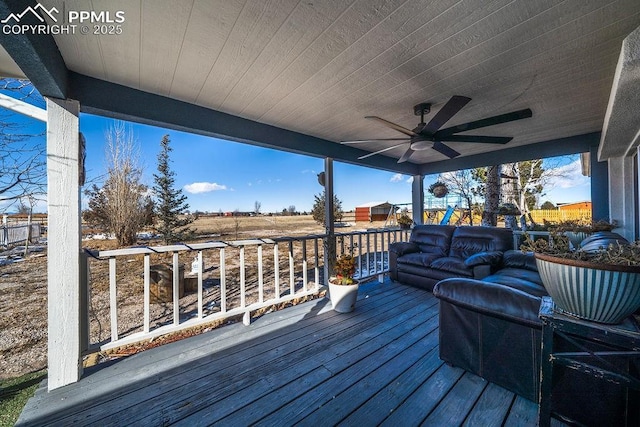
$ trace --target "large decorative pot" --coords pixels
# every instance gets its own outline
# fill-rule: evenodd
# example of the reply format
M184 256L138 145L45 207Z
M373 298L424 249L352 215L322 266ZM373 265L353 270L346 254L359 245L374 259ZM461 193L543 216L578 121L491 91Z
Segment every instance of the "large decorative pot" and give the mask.
M329 288L330 298L334 311L341 313L347 313L354 310L357 298L359 285L357 281L350 285L345 285L333 283L334 279L333 278L329 280Z
M577 248L581 247L581 243L588 237L588 233L584 232L580 232L568 231L563 234L569 239L571 245L574 249Z
M567 259L536 253L535 256L539 272L546 290L553 299L557 308L571 315L584 319L602 323L613 324L619 323L640 307L640 267L594 263Z

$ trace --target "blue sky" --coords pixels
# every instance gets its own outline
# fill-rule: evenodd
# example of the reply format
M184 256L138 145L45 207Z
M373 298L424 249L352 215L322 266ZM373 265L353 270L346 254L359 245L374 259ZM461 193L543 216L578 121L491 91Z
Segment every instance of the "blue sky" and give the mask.
M261 203L263 212L276 212L293 205L299 211L309 211L313 205L314 195L323 191L317 180L317 175L324 168L322 159L294 154L144 125L132 124L132 130L140 146L145 172L145 183L152 186L161 137L166 134L170 134L172 150L171 157L171 167L176 173L176 186L183 189L192 210L211 211L253 211L255 200ZM335 186L334 191L343 203L343 209L350 210L361 204L374 201L388 201L392 203L409 203L411 199L411 181L409 176L335 162L334 167ZM555 203L590 200L589 179L581 176L578 157L562 161L565 178L556 180L542 200L550 200ZM87 171L89 180L104 173L105 165L103 157L105 133L113 121L97 116L81 115L81 129L87 140ZM425 179L425 188L438 177L428 175Z
M149 186L153 185L153 174L156 170L156 157L160 148L160 141L163 135L169 134L173 151L171 155L171 167L176 173L176 186L182 189L192 210L216 212L221 211L253 211L256 200L262 204L261 212L279 212L293 204L299 212L311 210L315 194L321 193L323 189L317 182L317 174L323 170L323 160L264 148L145 125L131 123L131 131L139 144L141 162L144 169L143 182ZM350 210L361 204L376 201L386 201L398 204L411 202L411 181L409 176L334 162L335 192L343 203L343 209ZM87 141L87 156L86 165L88 182L100 184L106 168L104 157L105 149L105 134L113 123L112 119L81 113L80 126ZM541 200L549 200L554 203L590 200L589 179L581 176L578 157L563 160L564 178L556 180ZM44 131L44 125L32 119L14 117L27 125L29 131L36 133ZM437 179L435 175L425 177L425 188ZM35 210L44 212L46 205L42 202ZM39 143L44 143L43 137Z
M293 205L299 211L309 211L313 205L314 195L322 192L323 188L318 183L316 175L324 169L323 159L305 156L171 130L132 123L133 134L139 143L145 171L145 183L152 186L161 137L169 133L173 150L171 154L171 167L176 173L176 186L183 189L192 210L213 211L252 211L256 200L261 203L263 212L276 212ZM392 173L334 162L335 187L334 191L343 202L343 208L349 210L360 204L372 201L411 202L411 186L406 177L395 178ZM112 121L104 118L88 115L81 115L81 129L87 141L87 179L94 179L104 173L104 136Z

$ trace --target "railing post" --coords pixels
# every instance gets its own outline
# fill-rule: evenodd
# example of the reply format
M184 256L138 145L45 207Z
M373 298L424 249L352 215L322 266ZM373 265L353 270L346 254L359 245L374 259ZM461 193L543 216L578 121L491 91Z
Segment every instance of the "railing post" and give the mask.
M264 302L264 289L263 266L263 248L262 244L257 245L258 268L258 282L259 302Z
M150 257L149 253L144 255L143 268L144 270L143 275L144 297L143 295L144 302L143 319L143 332L148 333L150 329Z
M280 285L279 268L279 253L278 244L277 242L274 246L273 250L274 262L274 290L276 298L280 298L280 288L279 283Z
M245 251L245 247L246 246L242 245L239 250L240 262L240 306L245 309L246 306L246 278Z
M318 291L320 287L319 278L319 261L320 263L319 254L319 245L318 238L314 238L314 274L315 290Z
M203 272L204 268L203 259L203 255L202 250L200 250L197 257L198 267L198 274L197 279L198 283L197 287L198 299L198 318L202 319L203 315Z
M174 252L173 255L173 324L177 326L180 322L179 309L179 287L180 283L179 270L179 256L178 252Z
M117 309L117 287L116 264L116 256L109 258L109 278L110 300L110 313L111 335L111 341L118 341Z
M293 240L289 240L289 250L288 254L289 262L289 280L290 284L289 288L291 297L295 294L295 276L294 253Z
M303 291L306 292L308 291L308 274L307 270L308 266L307 257L307 240L305 239L301 241L302 247L302 268Z
M226 268L225 251L225 247L219 249L220 280L220 308L222 313L225 313L227 311L226 306Z
M7 214L3 214L2 223L2 246L7 247L8 247L9 243L8 226L8 218Z

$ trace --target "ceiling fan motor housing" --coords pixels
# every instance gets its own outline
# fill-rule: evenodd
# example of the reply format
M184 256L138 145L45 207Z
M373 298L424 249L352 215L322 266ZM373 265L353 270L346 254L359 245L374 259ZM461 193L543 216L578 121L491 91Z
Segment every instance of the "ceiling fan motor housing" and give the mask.
M425 150L431 148L433 146L432 142L426 139L417 139L412 141L410 146L412 150L418 151Z
M430 103L421 103L414 106L414 115L418 116L422 116L430 113L430 109L431 105Z

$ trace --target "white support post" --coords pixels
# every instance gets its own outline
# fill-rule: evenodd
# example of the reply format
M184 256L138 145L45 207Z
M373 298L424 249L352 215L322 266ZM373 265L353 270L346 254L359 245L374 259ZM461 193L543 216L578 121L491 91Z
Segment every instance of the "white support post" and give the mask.
M78 381L82 373L81 336L81 316L86 307L81 307L81 271L80 267L81 257L80 187L79 180L81 165L79 130L79 105L78 101L53 99L47 98L47 174L48 196L48 286L48 389L52 390Z
M615 222L618 228L614 230L629 240L635 240L635 209L637 209L634 194L634 172L633 157L608 158L610 221Z
M414 175L412 185L412 217L414 224L424 224L424 175Z

